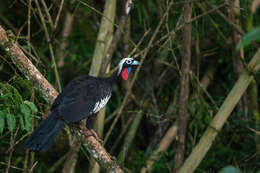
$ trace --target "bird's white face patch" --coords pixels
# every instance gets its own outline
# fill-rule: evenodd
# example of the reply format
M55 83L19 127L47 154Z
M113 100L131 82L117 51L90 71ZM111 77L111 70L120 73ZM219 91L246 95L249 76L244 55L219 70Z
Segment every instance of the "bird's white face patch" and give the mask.
M125 58L123 59L122 59L118 65L118 75L121 73L123 66L124 63L127 62L128 62L130 66L131 62L132 64L133 58Z
M101 99L100 101L96 102L93 110L93 113L96 113L105 106L109 99L110 99L111 95L110 95L106 96L106 97Z

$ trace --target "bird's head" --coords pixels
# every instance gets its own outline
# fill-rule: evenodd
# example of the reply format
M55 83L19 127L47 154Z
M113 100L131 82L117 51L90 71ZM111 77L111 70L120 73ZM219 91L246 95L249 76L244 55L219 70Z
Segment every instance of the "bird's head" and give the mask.
M132 66L135 66L139 64L140 63L132 58L125 58L123 59L122 59L118 65L118 70L117 75L119 76L121 73L121 77L125 80L127 80Z

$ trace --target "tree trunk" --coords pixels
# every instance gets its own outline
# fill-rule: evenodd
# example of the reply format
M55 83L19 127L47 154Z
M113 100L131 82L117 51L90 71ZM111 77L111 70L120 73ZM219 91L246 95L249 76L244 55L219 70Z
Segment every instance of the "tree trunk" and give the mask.
M177 134L177 125L176 123L172 123L174 124L169 128L160 142L157 149L154 150L152 155L148 158L146 163L146 167L143 167L141 170L142 173L149 172L153 171L152 170L152 167L155 161L160 157L159 153L167 150L168 148L175 138ZM214 76L216 69L216 65L212 63L211 63L209 67L205 73L201 80L200 85L202 87L206 90L208 87ZM193 96L192 94L191 99L195 99L196 98L198 93L193 93Z
M242 59L244 59L244 56L243 49L239 50L235 50L237 45L240 41L242 37L242 35L233 28L232 29L232 51L233 67L236 77L236 79L238 79L244 69ZM240 1L238 0L228 0L229 5L228 8L228 15L230 20L236 25L241 27L240 14ZM247 93L245 92L238 104L237 107L238 112L247 115L248 113L248 108Z
M178 172L184 160L185 146L186 131L187 127L189 114L188 116L188 110L189 88L189 74L190 70L191 48L191 42L192 36L191 38L192 30L192 25L191 23L185 23L191 20L192 12L192 3L190 3L186 2L184 6L183 16L183 20L185 24L182 36L183 36L182 45L182 63L181 70L180 87L180 89L181 87L179 105L180 103L179 114L177 120L177 124L178 128L177 133L177 141L176 152L174 160L174 172Z
M68 39L71 34L71 32L73 27L74 15L68 10L66 10L66 12L64 20L63 28L61 38L61 42L57 50L56 51L56 55L58 59L57 66L59 67L63 67L66 55L66 49L68 45L69 44ZM69 5L73 5L74 1L75 0L70 0L70 1Z
M194 148L192 152L183 165L180 170L179 173L190 173L194 172L194 171L202 160L211 146L214 140L226 121L229 116L247 88L250 83L253 79L253 74L256 74L257 70L258 72L260 68L260 50L259 48L256 54L255 54L253 58L250 62L246 70L242 73L239 79L227 97L207 129L204 133L199 142Z

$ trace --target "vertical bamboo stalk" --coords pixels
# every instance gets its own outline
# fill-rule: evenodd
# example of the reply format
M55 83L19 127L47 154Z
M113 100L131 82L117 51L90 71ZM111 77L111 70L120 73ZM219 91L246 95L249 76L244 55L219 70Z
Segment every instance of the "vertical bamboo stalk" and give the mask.
M175 122L167 131L164 136L160 142L158 146L158 148L153 151L153 155L148 158L146 163L146 167L143 167L141 170L142 173L149 172L153 171L152 170L152 167L155 161L160 157L159 154L159 153L164 151L168 149L168 148L175 138L177 133L177 123ZM200 83L199 85L206 90L211 82L214 76L216 70L216 66L215 63L212 63L207 70L202 78ZM193 93L193 96L192 94L191 99L195 99L196 98L198 93Z
M102 21L101 22L99 33L97 39L96 45L92 61L90 72L89 74L93 76L98 76L101 70L102 64L107 53L109 47L113 38L114 24L115 17L116 11L116 0L107 0L105 4ZM104 123L105 115L105 108L103 108L98 114L94 124L94 128L101 139L103 136ZM97 162L92 159L91 162L90 173L98 173L100 169L100 168ZM109 68L109 65L108 68L103 70L108 72Z
M249 88L249 99L250 103L249 106L252 113L253 118L252 118L255 122L255 128L256 130L260 130L260 116L259 112L258 97L258 87L255 79L250 83ZM255 138L256 148L258 155L260 155L260 138L259 134L255 134Z
M118 158L119 163L123 163L124 162L129 151L131 145L133 141L135 136L136 136L136 133L142 119L143 115L142 111L139 111L136 115L135 119L134 119L124 140L124 144L123 144L120 152Z
M252 75L256 73L260 68L260 50L259 48L256 54L255 54L253 58L250 62L248 66L248 69L243 72L231 91L227 97L212 121L209 126L204 133L199 142L195 147L189 157L188 157L183 165L180 170L179 173L190 173L194 172L194 171L202 160L211 146L218 133L219 132L236 105L252 80L253 76Z

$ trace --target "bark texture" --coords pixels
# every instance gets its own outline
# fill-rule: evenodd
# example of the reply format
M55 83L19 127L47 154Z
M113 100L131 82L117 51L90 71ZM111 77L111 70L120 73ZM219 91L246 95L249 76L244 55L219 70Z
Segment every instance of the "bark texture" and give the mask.
M25 55L18 45L14 43L14 40L9 40L5 30L0 26L0 46L4 49L6 54L10 58L20 71L24 74L26 78L33 81L35 85L35 87L39 89L43 94L47 101L52 101L57 97L58 93L54 88L45 78L32 63Z
M184 159L185 147L185 143L186 133L189 114L188 116L188 110L189 88L189 83L190 85L189 78L190 66L191 52L192 24L190 23L186 23L187 22L191 20L192 12L192 3L185 3L184 7L183 16L183 21L185 24L182 35L183 36L182 45L182 64L181 69L180 88L180 94L179 105L180 105L178 118L177 119L178 128L177 133L177 141L176 152L174 160L174 172L178 172L178 171L182 164Z

